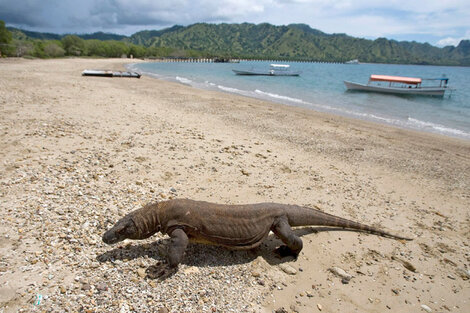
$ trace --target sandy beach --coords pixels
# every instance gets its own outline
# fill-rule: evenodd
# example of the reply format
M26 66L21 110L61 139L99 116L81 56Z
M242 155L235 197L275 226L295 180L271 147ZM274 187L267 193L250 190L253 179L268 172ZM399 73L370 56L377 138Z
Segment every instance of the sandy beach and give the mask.
M405 130L219 92L207 91L146 77L140 79L81 77L83 69L106 69L123 70L126 63L143 61L122 59L69 59L47 60L0 59L0 283L0 312L371 312L470 312L470 141ZM165 259L168 236L156 235L145 241L126 241L110 247L101 241L101 235L121 217L147 203L172 198L185 198L232 204L272 202L318 207L327 212L414 238L406 242L365 233L313 227L295 229L305 244L298 260L277 257L273 251L282 242L271 234L261 247L251 251L233 251L218 247L190 244L177 274L163 281L146 278L145 269ZM333 270L338 267L353 277L348 282Z

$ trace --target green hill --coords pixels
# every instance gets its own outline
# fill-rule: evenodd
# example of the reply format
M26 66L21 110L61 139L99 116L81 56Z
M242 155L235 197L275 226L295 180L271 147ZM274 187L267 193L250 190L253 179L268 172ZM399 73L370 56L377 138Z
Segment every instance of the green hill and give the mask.
M179 26L156 32L147 31L134 34L128 40L132 43L158 47L164 46L183 50L188 49L206 52L211 55L231 57L300 60L333 61L343 62L352 59L358 59L362 62L414 64L459 65L470 65L469 59L470 55L469 40L463 41L456 47L448 47L440 48L424 43L389 40L385 38L370 40L352 37L344 34L327 34L303 24L293 24L286 26L276 26L268 24L213 24L199 23L184 27Z
M379 38L374 40L352 37L345 34L327 34L303 24L293 24L285 26L275 26L267 23L257 24L244 23L240 24L216 24L199 23L187 26L175 26L160 30L147 30L138 32L129 37L121 35L102 33L75 35L85 40L118 41L142 47L138 54L134 51L133 55L162 56L227 57L236 58L298 60L317 61L342 62L353 59L358 59L362 62L382 63L449 65L457 65L470 66L470 40L462 40L457 47L449 46L441 48L425 43L389 40L385 38ZM15 39L61 40L65 35L32 32L9 28Z
M25 38L47 40L60 40L68 34L60 35L51 33L47 33L28 31L15 28L11 27L6 28L15 35L17 39L21 38L21 34L25 36ZM88 40L92 39L101 40L122 40L128 37L127 36L108 33L98 32L90 34L77 34L77 36L83 39Z

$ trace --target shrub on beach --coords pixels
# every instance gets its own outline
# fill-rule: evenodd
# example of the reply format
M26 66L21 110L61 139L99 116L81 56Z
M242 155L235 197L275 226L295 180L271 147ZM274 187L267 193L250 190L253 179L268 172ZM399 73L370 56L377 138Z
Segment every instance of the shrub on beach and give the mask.
M61 57L65 55L65 51L62 47L62 46L57 43L53 42L50 42L44 46L44 51L47 57Z
M68 35L64 37L61 40L63 47L68 55L77 56L86 55L85 50L85 41L79 37L75 35Z
M5 55L9 55L13 49L11 48L13 48L10 44L12 40L12 36L11 32L6 29L4 21L0 20L0 57Z

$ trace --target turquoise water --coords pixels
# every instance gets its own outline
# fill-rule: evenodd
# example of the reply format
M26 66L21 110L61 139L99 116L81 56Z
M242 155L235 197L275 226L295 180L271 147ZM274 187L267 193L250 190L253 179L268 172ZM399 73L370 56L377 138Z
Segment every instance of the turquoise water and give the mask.
M133 64L130 69L158 78L182 83L198 88L234 93L290 105L305 107L320 111L392 125L399 127L441 134L470 140L470 68L466 67L371 64L348 65L344 64L281 62L290 65L292 70L301 70L302 74L298 77L246 76L235 75L231 69L268 69L270 62L258 61L246 61L238 64L222 63L208 63L154 62ZM347 92L342 80L366 83L371 74L378 74L430 78L441 77L444 73L449 79L449 85L455 89L450 95L443 98L387 95L371 93Z

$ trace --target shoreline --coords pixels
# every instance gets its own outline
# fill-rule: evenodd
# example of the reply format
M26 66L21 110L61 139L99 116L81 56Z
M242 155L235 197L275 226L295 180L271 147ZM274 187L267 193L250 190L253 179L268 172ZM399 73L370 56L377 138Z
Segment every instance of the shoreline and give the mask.
M283 307L290 312L349 311L373 312L422 310L423 304L435 311L465 312L470 298L469 267L470 143L462 139L401 129L236 95L198 89L145 76L139 79L82 77L80 72L88 68L120 70L131 60L115 59L71 59L49 60L0 59L0 218L4 221L0 240L0 309L6 312L45 310L57 311L152 312L165 308L170 312L269 312ZM178 273L162 282L147 278L144 270L164 260L168 238L158 234L145 241L128 241L109 247L100 240L103 232L125 214L147 203L170 198L188 198L228 204L275 202L319 207L329 213L412 237L413 241L405 243L368 234L315 227L296 229L305 246L298 259L279 258L272 252L281 242L272 235L255 251L236 251L196 244L189 245ZM354 277L345 285L330 269L338 266ZM38 294L44 299L38 307L32 303Z
M262 91L257 89L253 91L241 89L227 85L223 85L216 83L196 81L183 76L169 77L154 73L143 71L138 68L133 68L136 63L130 63L126 65L126 70L137 71L148 77L174 83L175 82L198 89L226 93L284 105L304 108L323 113L373 123L380 125L385 125L401 129L434 134L470 141L470 133L463 130L440 124L436 122L431 122L411 117L406 120L391 116L383 115L376 112L356 112L345 108L327 104L326 99L324 99L320 102L314 102L300 98L294 98L280 94ZM145 60L141 63L152 63Z

